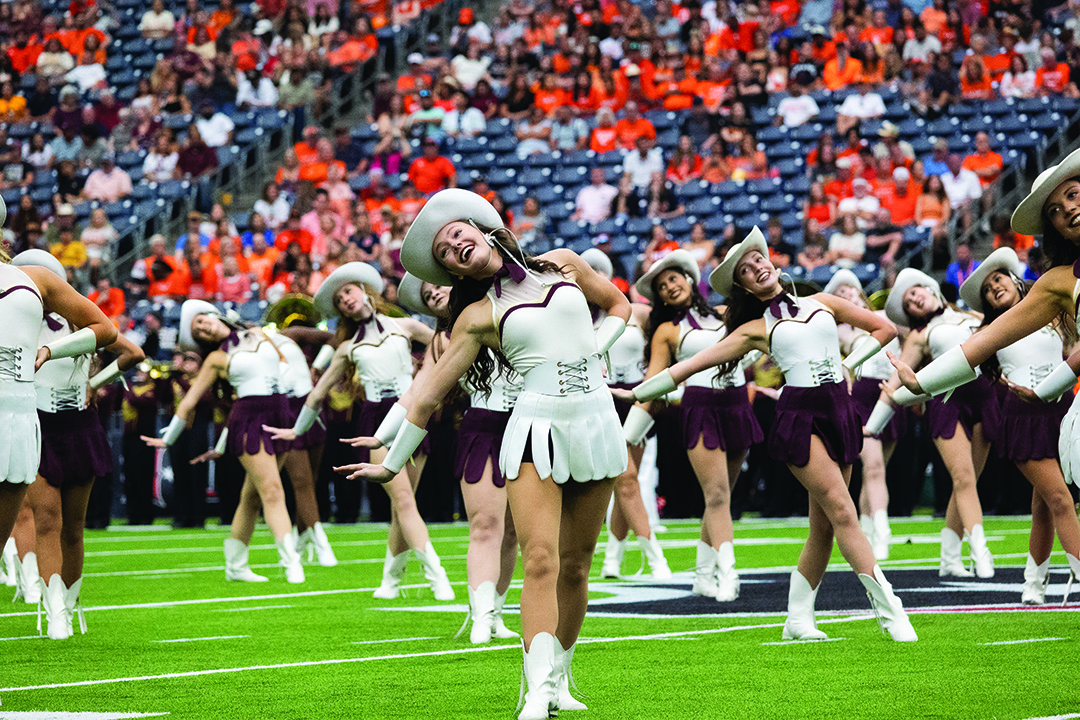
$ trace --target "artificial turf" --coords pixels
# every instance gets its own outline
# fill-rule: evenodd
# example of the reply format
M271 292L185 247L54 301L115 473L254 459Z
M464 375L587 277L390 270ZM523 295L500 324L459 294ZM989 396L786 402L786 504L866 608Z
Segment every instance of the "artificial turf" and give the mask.
M432 537L459 595L454 603L435 603L415 560L410 562L405 598L379 602L370 596L381 574L385 525L330 526L327 531L341 564L335 568L308 567L304 586L285 584L265 528L260 528L251 555L254 568L272 578L261 584L225 583L221 548L226 530L115 529L89 532L83 595L89 632L64 641L37 639L35 610L20 601L0 609L0 639L5 659L0 688L0 718L29 718L23 712L156 713L185 718L511 718L517 700L521 661L520 644L512 639L476 647L453 637L464 618L466 528L462 525L431 526ZM833 642L781 644L787 578L805 535L805 520L737 522L735 555L744 577L741 598L725 605L689 594L697 525L673 520L660 538L676 578L663 584L643 578L601 582L594 562L590 612L574 662L574 675L590 711L562 714L583 718L996 718L1000 720L1060 716L1080 712L1077 614L1080 598L1062 612L1060 605L1067 575L1060 548L1055 548L1048 605L1034 609L1018 606L1028 518L987 518L986 527L999 570L994 580L940 581L936 573L938 521L926 518L894 521L894 551L883 567L911 611L920 642L897 644L883 638L859 584L837 553L819 595L819 623ZM628 549L624 572L637 570L637 551ZM11 597L13 589L0 587L0 601ZM508 612L507 625L518 627L517 617Z

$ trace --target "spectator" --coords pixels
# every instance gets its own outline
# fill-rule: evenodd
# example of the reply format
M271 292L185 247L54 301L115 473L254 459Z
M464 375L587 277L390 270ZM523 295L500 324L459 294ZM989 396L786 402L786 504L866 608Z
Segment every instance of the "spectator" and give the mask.
M235 129L235 124L226 114L215 110L214 102L204 101L200 107L200 115L195 124L206 145L212 148L226 147L232 144L233 133Z
M854 216L860 228L865 228L874 217L880 207L880 200L870 193L870 183L863 177L859 176L852 180L852 195L839 200L837 207L838 213L842 215L850 215Z
M523 73L519 73L511 77L509 84L509 89L499 108L499 114L503 117L515 121L519 121L525 118L534 104L535 95L530 88L527 75Z
M948 171L948 158L949 154L948 142L943 138L939 138L934 141L932 156L924 161L923 170L927 176L934 175L940 175Z
M405 160L411 155L412 149L410 143L402 130L393 124L388 115L381 115L377 123L378 140L372 152L370 167L372 171L378 171L384 174L399 174L402 170Z
M333 144L335 158L345 163L346 171L346 177L356 176L367 169L367 156L361 144L353 139L349 127L345 126L338 126L335 130Z
M9 80L0 84L0 122L20 122L24 120L28 117L27 103L26 98L21 95L15 93L14 84Z
M692 226L689 239L681 246L692 255L699 265L699 269L703 270L713 261L715 254L716 244L708 237L703 223L697 222Z
M524 249L542 240L545 236L545 230L548 223L548 219L536 198L532 196L527 196L524 201L521 212L515 214L512 229L519 241L520 246Z
M149 241L150 255L137 261L132 268L131 276L136 286L145 286L147 299L152 299L185 294L176 291L183 289L176 283L180 279L177 272L182 266L181 260L166 253L166 243L164 237L159 234L154 234Z
M84 148L82 138L78 133L78 127L72 124L67 124L60 128L61 132L49 144L54 164L58 165L65 161L70 161L77 165L81 160Z
M1036 90L1036 73L1029 70L1026 59L1022 55L1014 54L1009 60L1008 69L1001 78L998 89L1002 98L1025 98L1034 97Z
M335 213L331 205L328 190L319 187L315 192L312 209L301 217L301 227L312 235L312 243L310 249L306 251L312 255L313 262L320 264L325 258L329 241L332 237L344 241L350 234L342 217Z
M553 121L551 125L550 146L551 151L559 151L564 153L588 149L590 131L584 120L573 117L569 106L562 105L556 108Z
M241 270L238 257L234 255L224 255L221 260L221 275L215 299L219 302L231 302L237 304L242 304L248 302L252 296L251 288L252 284L252 279L249 272Z
M491 56L482 54L482 47L477 43L469 43L465 54L457 54L450 62L450 69L456 79L460 84L463 90L470 92L474 90L478 81L486 75L491 64Z
M881 206L889 211L891 222L899 226L906 226L915 223L915 216L916 208L920 194L911 181L911 173L905 167L898 167L893 170L893 186L881 199Z
M295 193L300 179L301 165L295 148L287 148L283 156L282 166L278 168L274 180L282 192L289 193Z
M486 128L486 119L481 111L470 106L468 95L464 92L459 90L454 93L453 99L454 103L454 109L444 115L442 122L442 130L445 135L453 138L464 137L472 137L484 132Z
M93 51L86 51L82 56L79 64L65 74L64 76L67 81L74 84L83 92L105 87L107 78L105 70Z
M731 176L731 168L727 154L726 147L723 142L716 142L711 145L708 158L705 159L702 166L702 179L710 183L716 184L728 180Z
M601 108L596 115L597 125L591 131L589 147L593 152L600 153L609 152L617 148L617 135L614 112L608 108Z
M821 233L817 232L808 233L802 249L798 252L797 259L798 264L808 272L810 272L819 267L830 265L828 254L828 242Z
M658 171L653 173L645 195L647 215L651 218L665 220L683 214L685 209L667 182L662 171Z
M377 267L381 266L382 249L379 240L378 234L373 231L371 226L370 215L359 203L354 214L354 232L348 243L357 249L359 261L368 263Z
M623 172L628 175L636 188L647 188L655 172L664 173L665 169L661 148L653 147L653 140L646 135L640 135L635 142L636 151L626 154L623 164Z
M112 244L119 236L117 232L109 220L104 208L99 207L92 210L89 220L89 226L83 229L80 235L80 240L85 247L89 261L91 283L96 283L101 265L109 263L112 257Z
M703 163L702 158L695 150L691 138L683 134L679 139L678 144L669 162L666 175L668 180L680 185L692 180L700 179Z
M63 160L58 164L57 187L54 203L58 208L63 205L70 206L81 201L83 197L83 189L86 181L77 171L75 161L71 160Z
M89 293L88 299L96 304L109 319L115 324L120 315L124 314L126 307L126 300L123 290L112 286L109 279L103 277L96 281L94 290Z
M86 181L84 188L84 193L90 200L99 200L105 202L117 202L131 193L133 189L131 179L127 172L115 165L115 156L110 153L103 156L100 168L91 172Z
M850 269L861 261L866 250L866 236L858 228L855 216L851 214L841 214L839 218L839 230L829 238L829 248L827 256L830 262L841 267Z
M1070 82L1070 69L1067 63L1059 63L1053 49L1048 47L1040 50L1041 66L1035 71L1035 82L1036 94L1040 96L1053 95L1060 95L1064 93Z
M273 269L280 252L273 246L272 237L264 234L254 233L251 239L251 250L247 258L248 267L254 282L258 284L260 291L260 299L266 299L266 290L272 282Z
M960 94L962 99L968 101L979 100L983 101L993 99L994 93L990 74L981 58L972 55L961 65L960 76Z
M292 149L295 153L299 164L302 166L316 161L318 152L318 142L320 138L320 133L318 128L314 126L308 126L303 129L301 141L295 144Z
M326 182L322 183L322 189L327 191L331 207L334 213L343 218L347 217L356 195L346 181L343 166L335 163L329 166Z
M176 22L172 13L166 9L163 0L154 0L151 9L143 14L138 27L143 36L148 39L159 39L166 38L174 32Z
M313 237L309 231L301 227L301 212L294 208L290 213L284 230L280 231L276 237L274 246L278 251L283 253L288 252L290 246L296 244L302 254L310 253L313 241Z
M948 228L948 222L951 210L950 202L939 175L929 175L927 179L922 193L916 205L915 220L920 227L930 228L935 238L935 242L945 241Z
M902 58L909 67L916 64L929 64L931 54L939 55L942 51L941 43L936 36L929 34L925 26L921 22L914 25L914 37L907 39L902 49Z
M770 217L766 225L766 239L770 260L777 267L789 267L796 255L795 248L784 239L783 226L779 219L775 217Z
M260 108L267 108L276 106L279 100L278 91L272 79L261 74L255 67L242 72L238 72L236 104L239 109Z
M107 142L101 135L99 127L92 121L93 109L87 105L84 109L87 120L83 126L81 132L83 147L80 157L80 161L83 166L90 168L98 167L106 154L111 152Z
M36 78L34 91L28 96L27 107L31 121L43 122L50 121L55 111L58 101L57 95L50 85L48 77L39 73Z
M38 64L38 60L43 50L43 46L39 43L30 43L28 33L24 30L17 30L15 34L14 43L7 49L6 54L10 61L13 69L20 75L25 73Z
M863 71L862 65L860 61L850 56L848 45L844 43L836 43L836 56L824 63L823 77L826 88L833 91L840 90L857 81L861 78Z
M211 243L211 237L208 233L204 232L203 226L203 214L196 211L192 211L188 213L187 222L187 232L179 236L176 242L175 249L175 253L179 256L183 254L187 246L196 246L201 249L209 248Z
M650 267L666 255L679 247L677 243L669 237L663 224L656 223L652 226L650 232L650 239L643 253L642 260L642 273L648 272Z
M345 176L346 170L344 162L335 159L333 142L326 138L320 138L316 144L316 156L314 161L301 166L298 179L308 181L317 186L327 181L330 167L337 167L341 173L341 177Z
M143 166L143 174L145 179L152 182L165 182L174 178L177 171L179 155L172 142L170 135L164 132L159 132L155 137L154 146L144 159Z
M617 146L622 149L631 150L637 147L637 139L643 137L653 140L656 136L655 126L648 120L641 116L638 103L631 101L624 106L624 118L616 123L615 128Z
M900 227L892 222L890 211L883 207L878 210L873 222L865 232L866 253L863 259L869 262L877 262L886 273L894 267L896 255L899 251L903 240L903 235Z
M515 135L518 141L517 155L523 158L533 154L550 152L551 128L551 122L540 107L534 106L529 111L527 117L519 123L515 131Z
M611 204L618 192L616 188L606 182L604 169L600 167L594 167L590 172L590 184L584 187L578 192L575 202L576 209L571 219L590 223L596 223L607 218L611 210Z
M982 201L984 212L989 213L996 196L993 184L1000 175L1003 169L1003 157L991 149L989 136L984 132L978 132L975 141L976 150L974 154L968 156L963 160L962 167L974 172L978 176L982 190Z
M838 133L845 134L851 129L857 127L862 120L877 118L883 116L886 110L882 97L877 93L872 91L870 84L865 82L860 82L856 84L857 92L848 96L837 109L837 119L836 124Z
M409 114L406 125L406 129L413 138L441 141L445 135L441 125L447 110L435 104L435 99L431 91L426 89L419 92L419 107Z
M283 81L278 88L278 107L287 110L294 110L304 108L315 103L316 99L316 91L315 84L309 76L305 68L301 66L290 69Z
M776 122L787 127L793 127L802 125L814 118L820 113L820 109L814 98L806 94L804 88L796 82L791 85L790 95L781 100L776 109Z
M290 204L286 198L281 194L280 188L276 182L270 181L263 185L260 199L254 203L253 212L262 216L270 229L275 231L285 223L289 216Z
M475 43L482 49L486 49L494 42L489 26L483 22L475 20L473 10L467 6L459 11L459 24L452 29L449 40L450 46L454 48L466 47Z
M71 268L77 271L85 267L88 258L85 246L80 241L75 239L74 232L70 229L60 229L59 234L59 241L49 247L51 254L58 259L65 268Z
M976 261L970 247L965 243L960 243L956 245L955 257L955 261L948 265L945 276L946 282L952 283L956 287L960 287L963 283L978 267L980 263Z
M951 105L960 100L961 96L961 90L957 75L949 55L945 53L937 55L933 65L934 69L926 80L926 91L919 104L925 107L929 117L936 117L945 112Z
M689 111L684 117L680 126L680 135L689 135L695 148L699 148L703 152L708 151L718 139L720 128L719 116L709 111L700 97L696 97ZM781 105L786 101L782 100Z
M456 187L456 169L449 159L439 154L438 144L433 139L426 139L423 144L423 154L411 163L408 172L408 179L416 188L421 193L428 195L443 189Z
M179 153L177 164L177 170L180 177L186 179L197 178L214 169L218 166L218 158L216 150L210 147L204 142L196 125L192 124L188 129L188 136L187 141Z
M971 170L964 168L960 156L956 154L950 154L947 161L948 171L940 176L943 185L953 211L960 211L964 229L970 227L971 221L972 204L983 195L982 186L977 175Z
M63 47L56 37L46 39L43 50L37 58L36 65L38 76L43 77L51 84L56 84L59 79L64 77L75 68L74 58Z

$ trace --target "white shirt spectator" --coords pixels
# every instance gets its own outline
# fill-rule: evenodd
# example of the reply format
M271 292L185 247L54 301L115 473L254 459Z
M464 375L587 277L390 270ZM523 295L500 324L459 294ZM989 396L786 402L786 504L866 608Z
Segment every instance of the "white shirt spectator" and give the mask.
M469 92L473 91L478 81L486 75L491 62L491 57L487 56L473 60L461 55L457 55L450 61L451 69L454 76L460 83L463 89Z
M623 164L623 171L631 176L632 183L639 188L644 188L648 186L654 173L659 172L663 173L665 169L661 148L654 147L647 154L645 158L641 158L639 150L630 151L625 157Z
M829 250L833 251L849 253L856 253L860 258L865 254L866 246L866 240L865 235L861 232L857 232L849 235L838 232L832 235L829 240ZM855 267L856 261L848 258L838 258L835 264L841 267L848 268Z
M142 15L138 28L143 35L149 35L153 37L164 37L174 31L176 22L173 13L167 9L160 13L156 13L151 9Z
M977 175L972 171L963 167L955 177L951 172L944 172L940 176L945 191L949 199L952 208L959 208L971 201L982 197L982 186Z
M178 160L178 152L173 152L168 155L159 155L151 151L144 160L143 167L144 178L153 182L164 182L172 179L175 168Z
M910 38L904 44L902 54L902 59L906 62L911 61L924 62L928 62L930 53L939 54L942 49L939 39L933 35L927 34L924 40L920 42L917 38Z
M207 146L215 148L225 146L229 141L229 135L235 128L235 123L226 115L220 112L215 112L211 118L207 119L200 116L196 121L196 126Z
M848 96L837 110L838 115L862 119L878 117L886 112L884 101L877 92L869 92L864 95L857 93Z
M853 196L843 198L838 204L837 209L838 213L876 213L880 206L880 199L873 195L867 195L862 198L857 198Z
M609 37L599 42L599 48L602 54L611 58L617 62L621 61L624 56L624 52L622 38L615 38Z
M820 108L814 99L808 95L803 95L799 97L787 97L781 100L777 108L777 114L782 118L784 126L791 127L802 125L820 113Z
M290 203L283 195L279 195L272 204L263 199L256 201L253 207L253 211L262 215L271 229L276 230L284 225L287 220L290 213Z
M276 87L270 78L261 76L257 87L252 84L242 72L238 78L238 87L236 101L237 106L248 105L258 107L270 107L277 105L278 95Z
M324 23L320 24L313 19L309 22L307 34L315 38L321 38L324 34L337 32L340 26L338 18L331 16Z
M76 84L83 92L87 91L104 84L106 79L106 73L104 67L99 63L92 63L90 64L78 65L66 73L64 77L68 82Z
M479 42L482 46L486 47L491 45L493 41L492 33L488 25L482 22L477 21L467 29L466 35L470 40ZM462 29L462 25L455 25L451 31L450 42L450 46L456 46L461 35Z
M611 202L618 193L617 187L605 183L600 185L589 184L580 190L576 198L576 219L591 223L595 223L605 219L610 215Z
M474 136L485 131L486 127L486 120L483 114L478 108L472 107L466 109L463 113L459 113L456 109L446 113L443 118L441 127L444 133L455 136L459 135Z
M1022 98L1034 96L1035 90L1035 72L1029 70L1015 75L1010 72L1006 72L1002 77L999 86L999 92L1003 98Z

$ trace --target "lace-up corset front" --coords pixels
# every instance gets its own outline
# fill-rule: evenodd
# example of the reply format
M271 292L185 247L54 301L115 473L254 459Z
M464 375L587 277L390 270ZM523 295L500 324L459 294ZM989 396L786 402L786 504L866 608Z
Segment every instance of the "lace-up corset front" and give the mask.
M34 378L37 397L37 406L40 411L53 413L68 410L83 410L88 406L90 355L62 358L48 361L39 369ZM44 318L38 343L45 344L70 335L71 331L67 320L52 312Z
M265 338L255 329L240 332L240 343L229 349L228 380L235 390L237 397L274 395L284 392L281 379L286 371L285 364L275 345Z
M0 315L8 320L0 340L0 383L18 382L31 384L34 380L34 363L43 316L43 306L39 291L31 278L16 267L0 263Z

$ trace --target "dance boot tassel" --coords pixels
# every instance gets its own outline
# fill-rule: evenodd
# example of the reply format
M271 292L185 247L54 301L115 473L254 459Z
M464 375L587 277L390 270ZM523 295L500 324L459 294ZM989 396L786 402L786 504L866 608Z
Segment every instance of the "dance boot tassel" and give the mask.
M859 573L859 578L865 587L873 609L883 631L888 632L893 641L904 642L913 642L919 639L905 612L901 601L893 592L891 586L886 579L879 566L875 565L873 571L873 576Z
M563 650L560 641L556 638L554 648L554 664L556 675L558 709L566 711L587 710L587 706L575 698L570 691L573 684L573 677L570 669L575 647L571 645L569 649Z

